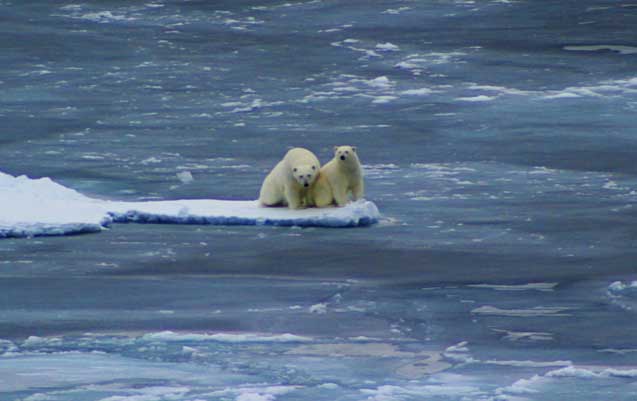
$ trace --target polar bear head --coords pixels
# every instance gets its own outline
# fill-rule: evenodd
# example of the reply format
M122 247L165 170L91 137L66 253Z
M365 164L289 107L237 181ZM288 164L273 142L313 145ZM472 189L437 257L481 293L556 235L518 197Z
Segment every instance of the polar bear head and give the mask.
M317 177L319 172L319 166L315 165L301 165L293 167L292 172L294 178L300 186L307 188L313 184Z
M347 165L356 164L360 164L356 151L357 147L353 146L346 145L344 146L335 146L334 151L335 157L338 161Z

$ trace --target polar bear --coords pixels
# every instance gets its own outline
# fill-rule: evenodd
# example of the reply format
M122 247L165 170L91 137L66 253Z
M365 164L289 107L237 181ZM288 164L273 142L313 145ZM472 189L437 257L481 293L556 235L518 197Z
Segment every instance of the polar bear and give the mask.
M362 198L364 194L364 185L362 169L355 147L351 146L334 146L334 158L326 164L320 169L319 176L315 184L311 188L309 198L312 204L318 207L325 207L334 203L338 206L344 206L349 201L348 193L351 192L353 200L357 200Z
M334 204L334 198L332 189L330 184L325 173L319 172L319 175L315 181L315 182L310 188L308 195L308 201L309 205L321 208L330 206Z
M286 205L292 209L296 209L307 207L309 203L307 197L308 191L317 178L320 168L320 164L316 156L309 150L302 148L293 148L287 152L284 157L265 178L260 191L259 199L259 203L264 206L271 206Z

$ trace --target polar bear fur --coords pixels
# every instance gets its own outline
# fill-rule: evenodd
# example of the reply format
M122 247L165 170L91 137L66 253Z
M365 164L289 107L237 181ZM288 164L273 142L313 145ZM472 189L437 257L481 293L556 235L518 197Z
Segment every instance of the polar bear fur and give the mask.
M260 191L259 203L264 206L273 206L286 205L292 209L298 209L308 206L308 191L318 176L320 169L320 164L316 156L309 150L302 148L293 148L287 152L284 157L265 178Z
M338 206L343 206L348 203L350 191L354 201L362 198L364 194L364 185L362 168L356 151L356 147L350 146L336 146L334 149L334 158L320 169L319 177L311 188L309 198L312 204L318 207L324 207L332 205L334 203Z

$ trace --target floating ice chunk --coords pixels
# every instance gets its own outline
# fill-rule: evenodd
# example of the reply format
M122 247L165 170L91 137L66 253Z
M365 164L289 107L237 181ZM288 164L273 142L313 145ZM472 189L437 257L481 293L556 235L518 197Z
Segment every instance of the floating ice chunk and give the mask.
M573 363L570 361L559 360L555 361L545 361L515 360L488 360L483 362L491 365L508 366L512 367L533 368L556 367L570 367Z
M547 372L545 376L548 377L572 377L584 379L617 377L615 378L629 378L631 379L637 377L637 369L622 369L603 367L605 368L586 368L573 366L569 366L563 368Z
M161 159L154 157L150 157L141 161L140 164L146 165L151 164L161 163L162 161Z
M177 178L183 183L186 184L191 182L195 180L194 179L190 171L183 171L176 174Z
M546 332L521 332L497 329L493 329L493 331L506 334L501 339L514 342L521 341L549 341L553 340L553 334Z
M633 281L630 283L626 283L619 281L615 281L609 285L608 290L610 294L618 295L624 293L633 292L637 292L637 281Z
M299 342L307 342L313 340L310 337L295 335L288 333L267 335L269 334L241 333L217 333L213 334L199 333L177 333L170 331L162 331L164 332L153 333L144 335L141 339L147 341L184 342L208 342L241 343L276 343Z
M417 96L421 96L428 95L434 93L434 91L428 88L421 88L419 89L415 89L407 90L400 92L403 95Z
M553 291L558 283L551 282L549 283L532 283L516 285L505 285L483 284L476 284L468 285L468 287L477 288L483 288L492 289L498 291L523 291L527 290L546 291Z
M497 98L497 96L493 96L479 95L480 96L468 97L464 97L456 98L455 100L459 101L472 102L486 102L491 101Z
M388 42L384 43L378 43L375 48L381 51L398 51L400 48L398 46Z
M368 85L375 88L385 89L389 88L393 85L391 81L385 76L382 76L366 81L363 81Z
M604 51L610 51L619 53L623 55L637 54L637 47L632 46L618 45L582 45L576 46L564 46L563 49L569 51L589 52Z
M503 316L512 317L526 317L561 316L571 316L568 314L563 312L571 308L559 307L546 307L540 306L528 309L502 309L491 306L482 306L471 311L471 313L485 315Z
M260 206L257 201L190 200L179 200L175 201L131 202L111 202L106 205L110 215L115 222L162 223L192 224L233 225L258 225L291 226L349 227L370 225L376 223L380 216L376 207L372 202L361 200L349 204L340 208L312 208L300 210L293 210L283 207L276 208ZM184 207L188 207L188 213L180 214Z
M378 97L374 97L374 100L371 102L374 104L383 104L391 102L397 99L395 96L376 96Z
M91 21L99 23L107 23L115 21L130 21L135 20L135 18L127 17L120 15L116 15L109 11L99 11L101 12L96 12L84 14L79 16L75 15L71 16L73 18L82 19Z
M382 12L382 14L386 14L395 15L399 14L405 11L411 10L411 7L399 7L401 8L393 9L388 9Z
M255 201L189 200L135 202L119 202L94 199L54 182L48 178L32 179L25 176L14 177L0 172L0 238L51 235L60 235L101 231L115 221L122 222L233 225L254 225L336 227L367 226L378 222L380 215L374 203L364 200L353 202L344 207L312 208L302 210L262 207ZM182 178L189 180L190 173Z
M73 190L55 183L48 178L32 179L25 176L14 177L0 172L0 192L3 196L0 200L0 238L7 237L22 237L38 235L62 235L71 232L75 233L94 232L101 231L110 221L110 217L98 205L102 202L87 197Z
M543 96L543 99L549 99L547 100L556 99L560 99L577 98L581 97L581 96L575 93L565 91L563 92L558 92L556 93Z
M213 392L207 395L215 397L220 397L223 399L228 399L227 396L231 395L236 396L235 401L273 401L277 398L276 396L287 394L301 388L300 386L286 386L281 385L277 386L249 387L235 387Z
M327 304L325 303L317 303L319 304L312 305L309 309L309 313L323 314L327 313Z

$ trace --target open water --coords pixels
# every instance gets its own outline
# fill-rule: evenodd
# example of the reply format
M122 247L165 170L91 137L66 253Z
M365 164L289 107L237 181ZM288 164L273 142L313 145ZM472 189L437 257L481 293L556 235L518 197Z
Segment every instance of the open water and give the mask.
M38 1L0 0L0 172L50 178L93 197L123 200L199 198L255 200L263 177L291 146L308 147L325 163L334 145L357 145L366 172L366 198L376 203L384 219L373 227L349 229L120 224L100 234L0 240L0 399L31 401L258 401L637 400L637 212L636 113L637 102L637 5L628 0L364 1ZM188 171L195 180L179 180Z

